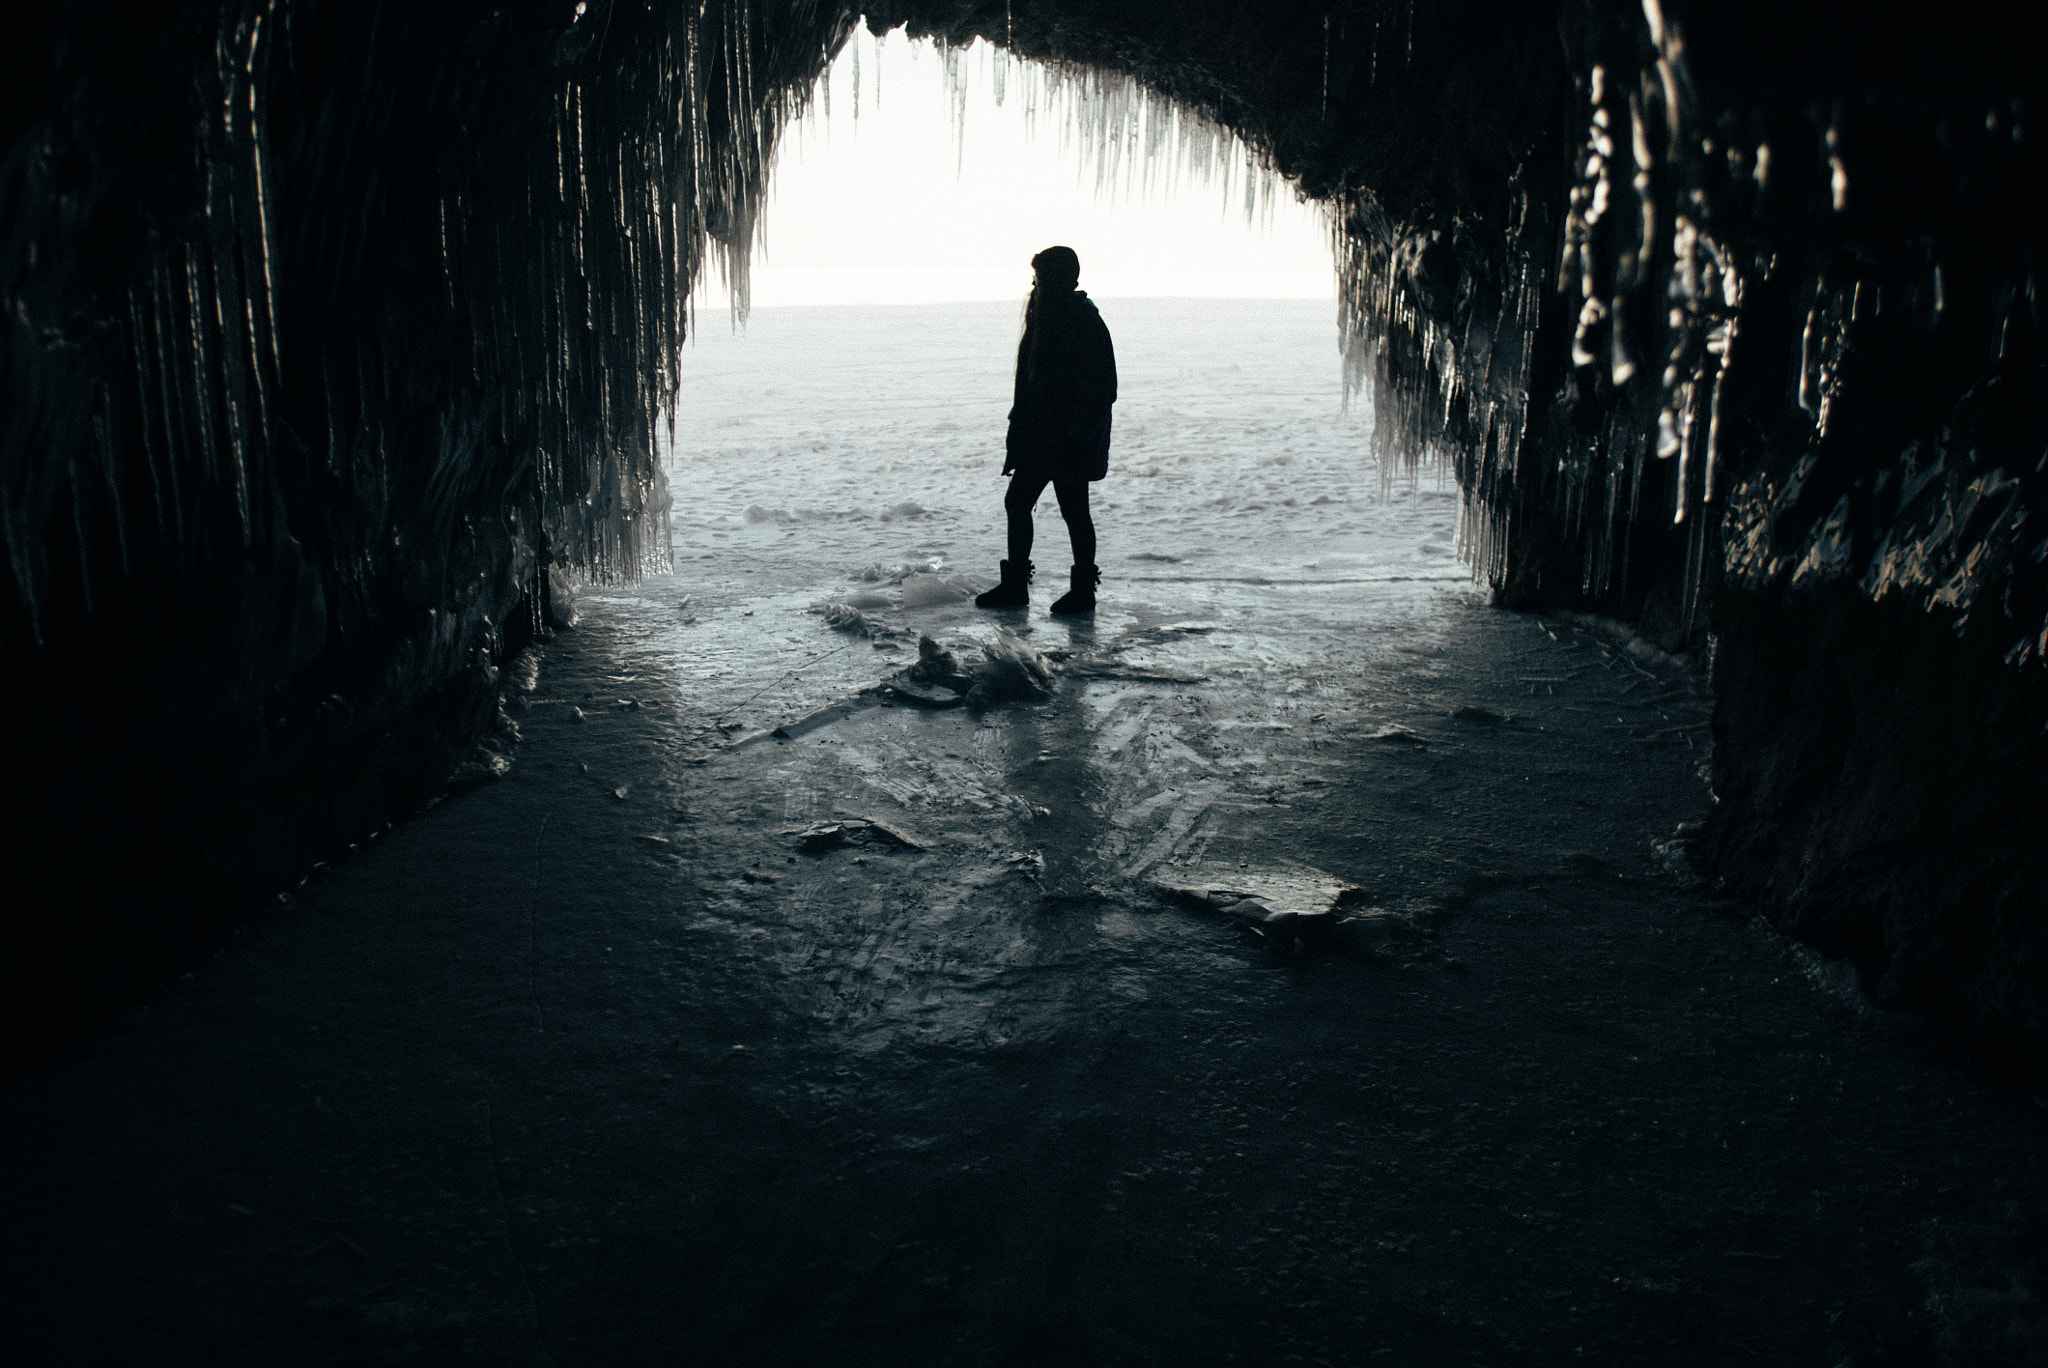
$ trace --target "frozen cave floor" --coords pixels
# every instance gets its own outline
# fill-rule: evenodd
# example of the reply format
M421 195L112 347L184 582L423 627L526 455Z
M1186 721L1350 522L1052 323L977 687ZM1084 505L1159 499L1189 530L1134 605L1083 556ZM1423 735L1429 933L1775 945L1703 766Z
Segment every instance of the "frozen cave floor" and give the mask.
M306 886L295 905L126 1024L1 1096L9 1340L25 1363L822 1364L1975 1364L2040 1362L2044 1113L2030 1097L1969 1079L1919 1028L1863 1006L1846 972L1766 932L1746 907L1712 896L1660 844L1704 811L1707 698L1694 675L1587 624L1503 614L1449 583L1205 580L1113 572L1094 620L979 614L965 604L896 613L911 629L882 650L775 599L671 576L584 599L585 621L539 648L512 705L521 737L504 778L452 795ZM860 690L913 656L917 631L958 642L1005 621L1057 661L1054 697L976 712L891 706ZM1224 916L1164 900L1153 888L1305 867L1347 883L1373 937L1283 954ZM677 621L738 634L789 632L758 647L769 691L676 687ZM853 817L910 839L804 848L803 829Z

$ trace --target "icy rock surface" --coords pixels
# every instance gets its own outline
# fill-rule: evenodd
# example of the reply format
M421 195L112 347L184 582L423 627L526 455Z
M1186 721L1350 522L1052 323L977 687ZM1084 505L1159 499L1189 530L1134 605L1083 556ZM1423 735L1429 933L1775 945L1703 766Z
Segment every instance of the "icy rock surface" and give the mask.
M962 667L956 655L929 636L921 636L918 644L919 658L917 662L884 682L885 691L908 702L928 707L954 707L964 702L975 681Z
M919 608L961 601L972 596L975 591L959 577L945 577L935 574L914 574L903 579L901 590L901 606L905 608Z
M834 630L870 637L888 635L891 629L871 618L858 607L849 602L835 602L818 605L816 609L826 625Z
M1190 907L1216 912L1256 933L1278 952L1290 953L1300 946L1312 949L1336 947L1348 920L1340 915L1349 903L1360 900L1362 890L1321 870L1305 867L1253 869L1242 865L1236 869L1176 870L1174 880L1155 882L1155 891L1168 899Z
M549 589L548 625L558 629L574 628L579 618L577 577L563 567L549 567L547 574Z
M793 836L801 849L807 853L816 854L843 847L881 844L912 851L927 849L926 844L887 823L870 818L851 818L838 821L818 824L785 833Z
M944 685L962 691L971 686L971 681L963 671L956 655L929 636L921 636L918 643L919 661L905 672L908 677L922 683Z
M971 705L984 707L1011 700L1038 700L1049 696L1054 687L1053 669L1047 660L1015 633L1005 628L982 646L984 659L980 662L975 681L967 696Z

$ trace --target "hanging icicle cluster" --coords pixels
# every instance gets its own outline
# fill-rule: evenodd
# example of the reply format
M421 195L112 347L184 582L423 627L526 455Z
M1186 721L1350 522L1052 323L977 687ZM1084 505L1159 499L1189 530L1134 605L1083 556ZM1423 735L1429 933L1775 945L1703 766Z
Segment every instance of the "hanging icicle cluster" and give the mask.
M20 615L34 635L55 596L91 609L109 583L131 577L202 578L225 558L295 564L315 579L308 650L363 619L474 604L483 616L503 611L502 595L464 591L462 576L515 577L538 551L605 581L667 564L667 500L655 429L675 403L690 287L707 256L719 265L743 310L760 193L778 131L797 113L854 20L835 3L674 5L603 0L499 13L447 1L387 8L375 17L289 0L229 0L191 15L174 42L194 58L183 70L167 59L145 108L157 124L146 139L87 117L127 72L86 70L71 106L44 121L7 163L9 278L24 282L9 344L0 527ZM107 291L108 262L80 262L75 220L84 212L137 246ZM156 153L166 170L123 162Z
M1506 506L1515 490L1528 403L1529 374L1540 290L1545 282L1527 240L1544 221L1542 208L1518 191L1498 260L1477 259L1474 248L1448 239L1441 229L1406 230L1389 222L1370 191L1347 192L1333 215L1333 244L1339 281L1340 329L1346 395L1368 391L1374 419L1374 453L1382 485L1432 464L1452 467L1466 496L1461 550L1481 577L1493 576L1503 555L1505 527L1479 511Z
M1601 595L1626 574L1634 524L1651 518L1684 530L1678 610L1687 624L1695 620L1709 555L1718 558L1714 501L1722 435L1721 387L1734 354L1744 277L1727 224L1749 209L1734 178L1747 174L1738 149L1723 158L1691 129L1691 81L1682 40L1654 0L1646 0L1640 28L1632 25L1612 43L1627 66L1591 61L1581 86L1587 123L1576 154L1556 273L1556 290L1570 304L1572 404L1596 420L1552 428L1551 443L1561 448L1559 500L1571 527L1586 539L1583 591ZM1656 491L1646 505L1645 483Z
M1687 522L1687 511L1713 495L1715 367L1724 366L1733 341L1738 274L1707 223L1704 198L1673 223L1659 217L1679 151L1682 60L1674 37L1669 50L1646 53L1644 79L1620 82L1596 62L1580 84L1585 129L1562 179L1525 158L1488 203L1418 226L1384 210L1377 187L1347 188L1336 198L1333 244L1338 264L1347 391L1369 390L1375 421L1375 452L1383 481L1433 463L1454 469L1462 493L1461 548L1479 579L1498 585L1508 577L1523 521L1537 508L1580 547L1576 592L1597 598L1623 585L1639 521ZM1400 64L1416 60L1411 13L1377 16L1366 85L1385 80L1381 49L1390 22L1401 28ZM1710 539L1707 519L1694 516L1684 598L1690 613ZM1538 372L1539 328L1569 329L1569 363ZM1656 461L1676 457L1677 479L1659 478Z
M1001 47L971 39L964 44L933 37L953 104L956 133L964 134L965 116L977 78L985 74L996 106L1013 101L1022 107L1028 128L1043 122L1057 129L1061 152L1077 157L1100 197L1172 195L1184 184L1216 188L1227 201L1239 200L1248 225L1268 221L1284 182L1269 155L1216 120L1124 72L1098 65L1015 59Z
M1668 591L1678 639L1704 624L1708 586L1801 593L1840 583L1875 601L1892 597L2006 634L2012 662L2048 657L2048 546L2034 529L2048 516L2036 403L2048 334L2033 191L2041 176L2039 144L2028 137L2028 73L1985 51L1986 79L1892 104L1888 68L1853 43L1744 86L1730 35L1707 82L1668 4L1586 7L1566 27L1576 128L1549 171L1540 137L1490 208L1482 198L1448 215L1384 209L1389 184L1347 182L1333 198L1349 383L1371 389L1382 476L1435 460L1454 467L1464 499L1463 546L1479 578L1501 586L1536 552L1574 580L1545 590L1631 613L1653 587ZM1370 91L1389 74L1377 45L1362 84ZM1356 67L1323 87L1356 95ZM1339 8L1334 25L1364 23L1356 7ZM1414 59L1434 68L1447 56L1426 47Z

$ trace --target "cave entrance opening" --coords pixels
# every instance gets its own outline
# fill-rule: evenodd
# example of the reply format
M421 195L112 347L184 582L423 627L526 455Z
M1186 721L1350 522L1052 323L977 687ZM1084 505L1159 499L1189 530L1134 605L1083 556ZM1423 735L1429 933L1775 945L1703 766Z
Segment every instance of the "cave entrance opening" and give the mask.
M1141 584L1465 579L1456 557L1457 497L1445 479L1381 481L1371 456L1371 404L1345 401L1329 231L1320 213L1250 166L1239 144L1188 149L1160 136L1146 159L1142 124L1105 139L1099 102L1132 98L1114 85L1070 101L1040 73L983 45L951 50L858 30L821 84L809 117L785 133L759 220L759 250L700 285L668 461L675 574L647 586L695 700L748 706L730 725L765 725L874 678L877 652L911 651L921 633L989 636L1002 625L964 600L992 582L1004 551L1002 441L1031 254L1057 241L1073 246L1116 343L1121 384L1108 480L1092 488L1106 603L1127 604ZM1048 492L1037 514L1038 604L1066 589L1068 538Z

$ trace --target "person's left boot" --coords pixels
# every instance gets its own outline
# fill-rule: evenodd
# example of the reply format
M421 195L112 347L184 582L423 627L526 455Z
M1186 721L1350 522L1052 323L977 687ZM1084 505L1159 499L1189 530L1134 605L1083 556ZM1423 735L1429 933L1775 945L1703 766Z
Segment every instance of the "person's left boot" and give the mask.
M1071 570L1071 589L1049 607L1053 614L1072 615L1092 613L1096 606L1096 590L1101 578L1098 567L1091 565L1074 565Z
M1000 564L1001 582L995 587L977 596L974 601L977 607L988 609L1011 609L1025 607L1029 600L1028 586L1033 576L1033 564L1027 560L1002 560Z

